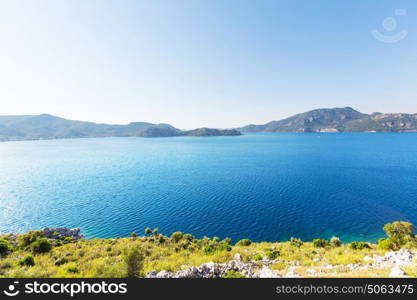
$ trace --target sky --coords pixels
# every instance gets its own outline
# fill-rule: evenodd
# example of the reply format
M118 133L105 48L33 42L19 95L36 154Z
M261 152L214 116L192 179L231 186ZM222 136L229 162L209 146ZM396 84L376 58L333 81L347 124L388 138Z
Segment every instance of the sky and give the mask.
M363 112L402 112L417 113L417 0L359 0L345 1L323 0L152 0L142 1L70 0L0 0L0 115L33 114L47 113L71 119L118 124L140 121L171 124L179 128L213 127L224 128L264 123L316 108L350 106Z

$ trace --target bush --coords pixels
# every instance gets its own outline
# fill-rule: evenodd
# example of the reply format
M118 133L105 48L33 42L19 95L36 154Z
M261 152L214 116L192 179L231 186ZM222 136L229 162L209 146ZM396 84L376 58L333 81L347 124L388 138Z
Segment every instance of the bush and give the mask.
M364 242L351 242L353 243L349 243L351 244L349 245L351 249L356 250L370 249L371 248L368 243Z
M68 259L66 258L59 258L53 263L57 266L58 266L68 263Z
M329 241L324 239L317 239L313 240L313 246L317 248L323 248L329 246Z
M225 241L221 241L218 246L218 249L221 251L231 251L232 249L232 248L229 244L224 242Z
M383 250L395 250L396 248L396 244L389 238L382 238L378 240L378 248L379 248Z
M291 245L299 248L300 247L304 244L303 243L301 239L293 237L290 238L290 243Z
M398 222L389 223L384 226L383 229L388 236L396 246L396 248L400 248L400 247L408 242L416 240L414 235L413 232L415 228L414 227L411 223L403 221L396 221Z
M191 242L195 239L193 235L189 234L184 234L183 236L183 240L184 239Z
M267 251L266 253L266 257L271 260L275 260L280 254L281 253L277 250L272 249L272 250Z
M183 237L183 236L182 232L174 232L173 234L172 232L171 239L174 243L178 243Z
M230 270L225 274L224 273L223 278L245 278L245 276L239 272L238 271Z
M40 238L36 240L36 241L32 243L31 248L32 252L35 253L46 253L50 251L52 247L52 244L47 239L43 238Z
M132 232L131 234L131 238L135 239L136 237L137 239L137 233L136 232Z
M259 254L254 255L253 260L257 261L261 261L263 259L262 255L258 253Z
M10 250L10 246L9 244L6 240L2 239L0 239L0 256L3 255L8 254L6 253Z
M248 246L252 244L252 241L248 239L240 239L242 240L238 241L237 245L240 246Z
M127 275L129 278L133 278L140 277L142 274L143 267L145 256L143 250L140 248L130 248L132 249L128 249L124 257L124 260L126 265L127 271Z
M22 247L26 247L33 243L34 242L39 238L43 237L43 231L38 230L36 231L30 231L27 233L20 236L20 241L19 245Z
M73 274L79 273L79 269L78 268L75 264L71 264L71 265L67 267L66 271L69 273L75 273Z
M204 247L203 251L205 255L209 255L213 254L216 250L213 246L214 245L210 245L206 247Z
M342 243L341 242L340 238L339 237L335 237L335 236L331 238L330 241L330 245L333 247L340 247Z
M222 240L224 241L223 242L229 245L231 244L232 240L231 238L226 238Z
M19 261L19 265L22 266L26 266L30 267L35 265L35 260L33 256L33 255L28 254L30 255L27 255Z
M151 228L147 227L146 229L145 227L144 233L147 234L151 234L152 232Z

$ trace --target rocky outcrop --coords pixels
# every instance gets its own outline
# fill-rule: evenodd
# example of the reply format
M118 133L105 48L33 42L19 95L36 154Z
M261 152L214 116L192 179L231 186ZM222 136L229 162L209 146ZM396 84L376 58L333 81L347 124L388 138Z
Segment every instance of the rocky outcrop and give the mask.
M44 237L54 239L58 239L61 237L70 237L74 239L74 240L78 240L82 238L83 237L80 233L80 228L73 228L73 229L57 227L58 228L45 228L43 229Z
M211 262L206 263L198 267L192 267L186 270L182 270L175 273L164 271L158 272L154 271L147 274L146 278L220 278L230 271L234 271L239 272L247 278L271 278L282 277L276 271L272 270L266 266L274 262L275 261L266 261L264 260L258 263L253 262L245 263L241 260L241 256L237 253L233 260L227 263L222 263L222 264Z
M414 251L406 249L401 249L398 251L394 251L388 252L383 256L366 257L365 259L371 262L371 266L381 268L387 267L402 266L411 266L417 256L417 251Z
M248 278L273 278L284 277L289 278L312 277L318 277L327 276L332 273L335 269L342 267L352 271L358 271L370 269L379 269L392 268L389 277L408 277L402 267L413 265L417 255L417 251L402 249L401 250L388 252L382 256L365 257L366 263L362 264L360 263L344 265L338 265L324 264L318 269L311 268L307 269L304 275L298 273L299 266L289 261L280 261L289 265L285 272L281 273L271 269L271 265L279 261L276 260L269 260L265 257L262 261L244 263L239 254L236 254L233 260L227 263L222 264L211 262L202 265L198 267L193 267L173 273L165 271L153 272L148 273L147 278L220 278L230 271L234 271L239 272Z

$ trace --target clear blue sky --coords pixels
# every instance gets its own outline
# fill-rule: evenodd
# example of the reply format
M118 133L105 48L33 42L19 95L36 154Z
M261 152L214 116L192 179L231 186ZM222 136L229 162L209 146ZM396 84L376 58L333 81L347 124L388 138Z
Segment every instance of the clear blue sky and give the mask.
M133 121L166 122L181 128L206 126L215 127L231 127L254 123L263 123L315 108L351 106L364 112L417 112L417 1L353 0L349 1L301 0L250 1L240 0L189 0L107 1L101 0L41 1L0 0L0 114L30 114L49 113L68 118L121 124ZM370 32L375 29L389 38L407 29L407 37L396 43L385 43L376 39ZM406 15L395 15L395 9L406 9ZM397 21L396 28L390 18L383 24L386 17L392 17Z

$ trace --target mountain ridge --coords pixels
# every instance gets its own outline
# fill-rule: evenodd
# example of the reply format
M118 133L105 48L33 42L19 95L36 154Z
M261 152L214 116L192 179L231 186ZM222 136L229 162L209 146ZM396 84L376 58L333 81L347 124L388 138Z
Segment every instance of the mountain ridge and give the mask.
M14 115L0 116L0 141L27 140L74 138L103 137L164 137L187 136L204 136L241 135L240 132L234 129L227 130L215 129L208 129L203 132L199 129L184 131L164 123L155 124L146 122L132 122L126 125L115 125L85 121L71 120L47 114L42 114L38 115ZM199 130L199 134L194 133Z
M364 114L350 107L342 108L324 108L312 110L289 117L281 120L273 121L260 125L250 124L236 129L242 132L371 132L417 132L417 114L395 113L380 113Z
M146 122L134 122L124 125L97 123L86 121L71 120L48 114L32 115L10 115L0 116L0 141L75 138L100 137L165 137L188 136L237 136L244 132L417 132L417 114L401 113L381 113L377 112L370 114L362 113L348 106L341 108L321 108L297 114L280 120L272 121L260 125L252 124L232 129L217 129L203 127L191 130L181 130L169 124L161 123L157 124Z

